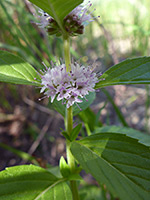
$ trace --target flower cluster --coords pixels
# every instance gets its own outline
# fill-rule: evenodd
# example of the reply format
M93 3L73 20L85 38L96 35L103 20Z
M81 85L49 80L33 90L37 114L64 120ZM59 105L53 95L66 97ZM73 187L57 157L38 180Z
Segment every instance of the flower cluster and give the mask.
M79 34L83 34L84 29L84 25L94 20L94 17L92 17L92 12L89 12L89 10L92 5L93 4L89 1L85 6L79 5L66 16L63 21L63 26L67 33L71 36L75 36ZM40 18L40 23L36 23L42 28L46 28L47 32L51 35L56 34L56 36L60 36L61 35L61 31L56 21L49 15L41 10L38 12L40 13L39 20Z
M55 96L59 102L61 99L64 104L67 104L67 109L75 103L81 103L83 98L90 92L95 91L94 88L95 85L98 81L98 77L97 79L96 74L90 67L80 66L79 64L75 63L76 64L71 64L71 68L72 70L70 72L66 72L66 68L65 64L61 64L60 66L55 66L51 69L52 68L47 68L47 70L44 75L41 75L42 81L41 85L42 83L41 93L45 91L45 95L49 97L51 97L51 102L53 102L55 98Z
M38 12L40 13L40 17L39 15L38 17L40 21L40 23L35 23L41 28L45 28L49 35L52 35L61 36L61 31L57 23L52 17L42 10L40 9Z

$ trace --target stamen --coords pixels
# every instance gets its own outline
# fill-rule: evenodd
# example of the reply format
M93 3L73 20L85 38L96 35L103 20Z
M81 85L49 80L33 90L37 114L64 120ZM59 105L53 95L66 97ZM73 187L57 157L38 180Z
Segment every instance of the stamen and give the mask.
M76 102L76 106L80 109L80 112L82 110L78 104Z
M48 69L48 68L44 62L41 63L44 65L44 66L47 71Z
M43 97L38 99L40 101L48 97L46 96Z
M88 100L84 95L84 99L88 102Z

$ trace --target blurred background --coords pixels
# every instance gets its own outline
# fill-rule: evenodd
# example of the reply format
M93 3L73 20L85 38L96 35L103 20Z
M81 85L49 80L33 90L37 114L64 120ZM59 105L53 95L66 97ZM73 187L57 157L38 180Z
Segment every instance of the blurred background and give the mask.
M64 129L63 117L52 109L47 99L39 102L38 99L43 95L39 93L39 89L29 86L23 86L0 83L0 170L10 166L28 163L38 163L43 167L49 166L49 167L57 165L61 154L65 156L65 146L64 139L60 134L60 127ZM74 60L80 60L81 63L87 63L96 67L98 72L103 72L110 67L125 59L141 56L150 56L150 0L93 0L92 13L95 17L101 15L96 20L85 27L85 34L71 39L71 53ZM0 0L0 50L4 50L9 51L23 58L38 70L43 68L42 61L49 67L49 62L55 60L55 58L63 57L62 39L54 36L48 36L44 30L39 29L35 23L37 20L33 14L36 9L26 0ZM79 120L83 120L83 128L80 135L85 135L85 131L90 132L97 126L111 125L128 126L141 131L146 134L150 134L150 89L149 85L132 85L130 86L112 86L98 92L97 96L90 109L83 111L75 119L75 123ZM89 125L90 117L96 121Z

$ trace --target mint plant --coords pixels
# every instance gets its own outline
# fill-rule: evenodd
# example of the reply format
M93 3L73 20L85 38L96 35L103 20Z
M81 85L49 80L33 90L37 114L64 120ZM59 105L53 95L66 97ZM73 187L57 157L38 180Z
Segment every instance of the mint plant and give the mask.
M39 13L39 23L36 24L46 29L48 35L55 35L63 38L64 58L64 63L50 63L50 66L45 66L42 72L38 72L28 63L22 59L6 51L0 51L0 81L3 82L17 84L31 85L40 87L44 97L48 97L54 108L64 116L65 130L62 130L62 134L66 139L66 159L61 156L59 167L62 176L56 176L50 171L34 165L25 165L6 168L4 171L0 172L0 199L5 200L61 200L72 200L87 199L87 196L80 195L79 184L82 179L80 175L81 170L84 170L95 178L100 185L102 192L100 199L107 199L107 193L105 187L110 193L112 199L118 198L122 200L150 200L150 140L148 135L142 135L138 131L125 127L119 128L114 126L102 127L96 127L90 136L83 137L79 140L78 136L82 127L81 122L74 127L73 116L88 108L94 99L96 90L107 86L129 84L150 84L150 57L141 57L132 59L128 59L110 68L102 74L96 74L91 66L85 66L75 62L71 62L70 47L70 37L77 36L84 33L84 27L86 23L93 20L88 10L91 5L90 1L85 7L81 5L82 0L66 0L65 2L62 0L29 0L34 4L40 8ZM93 196L92 199L97 199Z

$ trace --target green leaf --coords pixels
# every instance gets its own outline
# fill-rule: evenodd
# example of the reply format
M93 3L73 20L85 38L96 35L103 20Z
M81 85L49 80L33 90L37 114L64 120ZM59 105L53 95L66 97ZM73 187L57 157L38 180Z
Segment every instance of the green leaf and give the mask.
M61 101L57 101L56 97L53 102L52 104L49 99L49 105L48 103L49 108L53 108L54 109L58 112L64 117L65 117L66 109L66 104L62 104L64 103Z
M70 141L71 141L71 140L67 132L65 131L63 131L61 132L64 137Z
M128 125L126 121L124 116L123 115L121 111L115 103L113 99L107 90L103 88L104 89L101 89L103 93L104 93L109 101L112 105L119 119L123 126L129 127L128 126Z
M83 102L78 104L78 107L77 105L73 105L73 114L74 116L78 114L82 111L89 107L94 100L96 96L95 93L96 92L90 92L87 96L86 94L86 99L82 98L82 100ZM63 116L65 117L66 108L66 104L63 104L62 101L57 101L55 97L54 103L53 101L52 106L52 107Z
M106 200L105 194L104 193L102 189L94 185L89 185L82 187L79 192L80 194L80 200Z
M77 137L82 127L82 124L81 123L79 124L74 128L73 129L70 135L71 135L70 138L71 136L71 141L74 141Z
M91 131L92 131L94 130L96 117L95 113L88 107L87 109L79 113L79 115L78 115L80 119L84 122L84 125L86 129L87 134L90 135L91 135Z
M95 130L94 129L96 125L100 126L102 125L100 121L99 120L99 116L96 116L94 112L89 108L87 108L87 109L79 113L79 115L80 119L84 122L85 126L88 126L90 130L90 132ZM102 109L98 110L101 111L101 110ZM100 114L99 112L98 114ZM90 134L91 136L91 133Z
M77 160L86 171L92 174L94 178L102 184L105 184L112 194L116 197L118 197L122 200L128 200L126 199L135 200L149 200L150 198L150 149L143 145L138 143L138 141L125 135L114 133L106 133L102 134L100 133L88 137L82 140L72 143L71 148L72 153Z
M80 113L82 111L88 108L92 103L95 99L96 95L95 92L90 92L89 94L85 96L86 98L87 99L83 98L82 99L83 102L78 104L78 106L75 104L74 103L73 110L73 114L76 115Z
M77 173L81 172L77 170L81 170L78 168L76 168L73 173L71 173L69 165L67 164L63 156L62 156L60 160L59 167L60 167L60 171L63 177L67 179L65 180L72 180L70 181L75 180L83 180L81 176Z
M45 169L31 165L24 165L22 166L18 166L7 168L4 171L0 172L0 199L3 200L32 200L30 199L39 200L50 200L48 199L55 200L72 200L72 195L68 185L62 180L64 179L59 179Z
M19 57L12 54L6 51L0 51L0 82L3 82L17 84L32 85L39 86L39 83L35 80L40 80L40 78L35 69L28 63Z
M112 85L116 85L135 84L150 84L150 57L139 57L141 58L128 59L108 69L100 78L104 78L104 80L100 80L99 83L96 84L96 89Z
M80 175L75 172L73 175L73 173L68 176L67 179L67 180L72 181L72 180L77 181L81 181L82 180L83 182L83 179Z
M44 11L46 12L55 19L62 30L63 30L62 23L62 22L66 15L67 15L77 6L83 2L83 0L52 0L28 0L33 3Z
M46 164L48 165L46 166L48 171L54 175L58 178L63 178L61 174L59 166L51 166L50 164Z
M63 156L61 156L59 165L60 167L60 171L63 177L68 177L71 173L70 169Z
M5 144L0 142L0 147L5 149L13 153L18 156L24 160L28 161L32 161L34 164L38 164L38 163L35 158L36 157L34 157L27 153L19 150L11 147Z
M95 129L94 133L111 133L126 134L128 136L136 139L139 140L139 143L143 144L150 147L150 135L146 134L134 129L125 127L113 126L105 126Z

